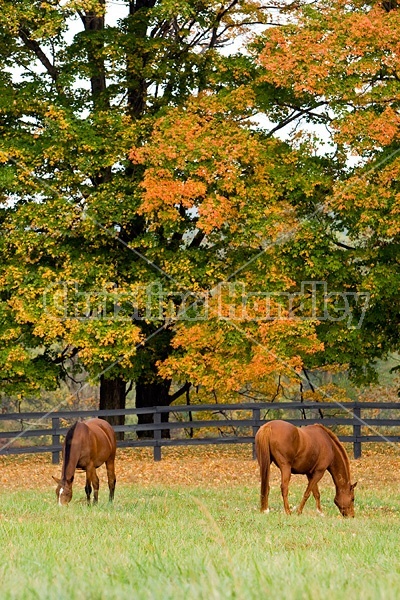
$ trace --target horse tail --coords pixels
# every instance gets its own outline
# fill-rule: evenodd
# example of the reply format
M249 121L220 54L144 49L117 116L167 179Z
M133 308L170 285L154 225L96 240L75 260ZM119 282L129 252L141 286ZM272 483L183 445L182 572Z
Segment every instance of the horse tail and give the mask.
M261 512L268 511L269 480L270 474L270 466L271 462L270 457L270 447L269 445L270 429L267 423L259 429L255 438L255 446L257 459L260 469L261 485L260 508Z

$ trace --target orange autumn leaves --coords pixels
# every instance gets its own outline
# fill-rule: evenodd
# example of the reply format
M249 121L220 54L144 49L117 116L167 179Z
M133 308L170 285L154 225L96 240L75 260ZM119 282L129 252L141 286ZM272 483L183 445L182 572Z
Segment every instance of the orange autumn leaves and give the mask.
M240 485L257 487L259 475L257 462L251 459L251 445L232 445L188 447L163 447L163 458L161 462L155 462L149 448L118 449L116 466L118 482L118 486L164 486L171 488L183 485L192 487L215 488ZM59 470L59 466L52 464L48 454L19 456L2 456L0 460L0 480L1 490L7 493L18 490L45 490L49 493L44 502L56 503L52 477ZM400 471L398 467L398 456L384 444L377 444L367 449L363 449L362 459L355 460L350 456L352 473L364 488L377 490L382 489L398 489L400 482ZM77 471L76 476L74 503L87 502L84 491L85 479L84 474ZM106 469L102 466L98 471L101 490L107 487ZM279 489L280 477L279 471L273 467L271 471L271 483ZM304 489L304 478L293 478L292 486ZM327 486L332 485L329 475L325 475ZM6 515L0 512L0 520L7 519Z
M399 17L396 11L386 13L379 2L370 9L340 0L333 2L320 2L299 12L296 24L267 30L265 37L265 46L258 59L265 69L265 79L279 85L285 80L299 94L306 93L323 96L331 102L340 101L354 102L358 105L367 106L371 100L382 97L382 93L389 91L389 77L398 72L400 60L400 44L398 35ZM374 77L378 81L380 76L381 85L377 88L372 86L362 89L359 84L369 85Z
M398 112L393 107L400 98L398 75L400 68L400 16L397 10L386 13L381 4L376 2L369 10L364 4L359 8L355 2L349 3L339 0L334 2L320 2L313 8L309 7L300 14L297 24L269 30L266 35L264 49L260 55L259 60L264 69L263 79L279 86L283 84L291 87L299 97L305 94L321 98L332 110L336 141L348 144L355 151L362 152L377 146L385 146L398 140L400 120Z
M304 94L319 98L332 109L333 125L336 142L346 144L355 152L360 154L389 145L399 140L400 117L396 105L400 99L400 87L397 82L400 69L400 19L398 11L385 12L380 3L376 3L369 9L364 4L359 8L355 2L350 4L341 0L333 2L320 2L313 8L309 7L300 14L297 24L268 30L265 37L265 46L258 59L264 70L262 79L278 86L290 86L300 99Z
M251 218L256 228L247 238L247 245L260 244L257 234L270 237L282 232L283 216L286 226L290 226L292 209L280 190L275 188L271 176L271 155L276 144L273 139L266 146L260 142L247 126L242 126L238 115L229 114L215 98L203 94L191 100L185 109L172 109L157 121L153 131L151 143L132 149L130 156L132 161L146 166L142 185L143 199L140 212L147 217L151 229L161 225L173 227L188 215L181 212L190 210L194 226L209 236L224 231L232 234L242 230L247 220Z
M400 233L399 198L394 183L399 177L400 159L395 153L399 138L398 86L400 23L398 10L387 13L377 4L371 7L337 1L305 6L299 13L297 23L268 29L263 37L264 48L259 55L255 86L260 85L261 102L267 103L269 90L274 89L282 110L306 115L308 122L327 124L328 135L337 152L320 161L302 136L300 126L286 144L260 131L250 117L257 112L257 93L243 91L237 107L221 95L205 92L191 99L185 107L171 108L158 118L147 143L132 149L131 160L143 169L141 212L150 231L162 230L172 237L177 232L198 231L203 234L202 243L212 261L217 257L219 282L240 270L240 278L250 290L261 294L274 290L295 290L301 277L319 277L324 252L323 277L330 277L329 269L341 264L340 256L330 262L330 241L324 238L324 219L328 236L345 235L359 247L373 234L385 239ZM221 300L228 312L234 306L235 318L228 318L212 294L206 319L190 322L178 320L171 345L175 351L158 367L163 376L200 383L209 389L236 390L248 383L267 387L278 373L291 377L305 365L319 364L310 356L324 350L315 333L316 321L295 319L289 312L280 319L264 319L248 311L240 317L240 301L230 298ZM295 239L292 258L295 272L284 268L284 254L274 244L281 239ZM318 248L314 234L307 240L307 228L299 218L303 206L309 213L309 220L320 233L324 248ZM264 259L242 270L249 258L248 249L266 249ZM345 156L357 155L360 165L352 169L346 165ZM206 277L199 276L196 292L205 292ZM232 260L233 250L243 250L243 262ZM338 286L343 290L345 275L339 274ZM177 251L173 261L179 265L182 259ZM224 261L236 267L224 271ZM216 276L209 288L213 290L218 281ZM348 290L358 283L347 282Z
M196 323L178 323L172 345L177 352L170 355L163 363L159 363L159 370L162 376L191 381L195 384L201 384L206 390L221 392L225 398L235 398L235 393L245 385L251 385L267 394L276 389L276 374L284 375L288 381L296 379L296 373L300 372L306 357L322 350L324 345L317 339L315 331L315 322L295 319L282 305L272 298L261 298L255 293L254 304L248 298L242 302L224 286L213 289L207 303L207 318ZM269 320L264 317L268 313L272 316Z
M305 356L322 350L323 345L318 341L312 323L292 320L276 321L256 324L249 322L221 321L216 318L188 326L180 325L173 341L174 348L183 351L172 355L158 367L163 377L173 377L183 380L187 379L207 389L222 392L225 398L242 388L245 384L252 385L258 390L268 393L276 387L276 374L285 375L288 381L296 379L296 374L302 370Z
M291 88L300 102L310 98L321 103L330 113L330 136L335 145L349 156L356 156L359 166L334 185L332 196L326 198L325 209L337 215L342 214L349 237L357 240L361 235L364 240L374 235L381 239L388 239L400 233L399 205L400 197L394 184L400 176L400 159L397 152L400 139L400 115L398 109L400 98L400 10L385 11L382 2L370 4L338 0L334 2L320 2L299 12L297 24L266 31L264 48L258 59L263 68L262 80L280 86Z
M140 213L146 217L149 230L175 232L181 224L184 232L194 228L202 233L204 248L209 254L210 263L206 264L200 280L210 288L195 289L197 293L207 296L207 306L198 319L178 319L172 344L174 351L166 360L157 364L162 377L199 384L210 390L221 390L225 395L238 390L245 384L256 383L259 389L275 381L277 373L283 373L290 378L302 369L304 357L323 349L315 334L315 322L297 321L273 302L273 311L282 313L282 319L264 319L260 302L243 310L241 298L225 297L223 292L206 274L214 262L224 266L223 255L230 259L237 252L244 251L240 266L240 281L262 297L272 283L278 289L284 289L293 284L272 257L259 268L241 269L248 262L249 249L254 248L259 252L263 244L268 243L272 248L281 235L291 235L299 225L292 205L290 184L287 186L288 173L296 170L297 157L282 142L257 134L241 111L227 110L220 99L204 94L192 98L185 108L171 109L155 123L151 139L147 144L133 148L130 157L133 162L144 167ZM176 253L174 259L177 264L183 263L185 252L185 239ZM219 272L228 280L233 272L224 272L219 265ZM195 259L191 269L200 268Z

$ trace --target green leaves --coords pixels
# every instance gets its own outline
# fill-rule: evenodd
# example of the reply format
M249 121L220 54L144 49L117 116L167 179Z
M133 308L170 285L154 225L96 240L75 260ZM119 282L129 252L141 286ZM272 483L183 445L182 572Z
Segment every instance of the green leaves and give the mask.
M271 389L276 373L292 376L306 366L345 362L358 369L375 355L396 347L395 336L385 325L381 303L387 306L391 329L397 317L395 307L398 223L397 99L396 56L392 49L398 25L396 15L339 4L305 8L291 25L269 29L244 52L228 55L218 49L247 31L250 23L263 24L271 18L259 2L233 3L223 9L218 2L159 2L122 15L117 25L107 26L107 4L80 0L57 6L44 2L6 4L0 19L0 59L4 68L0 80L0 194L3 201L0 282L3 312L2 363L11 383L41 380L34 365L49 365L46 385L54 384L63 367L58 352L77 352L84 368L94 377L103 371L126 378L191 378L202 385L236 390L252 381ZM325 282L328 293L370 293L374 301L361 329L350 328L348 318L319 322L316 316L301 320L286 302L304 289L302 312L312 309L313 298L304 282ZM240 296L227 294L219 304L217 290L227 282L243 285L250 301L244 312ZM329 127L329 152L321 155L319 126ZM351 169L346 163L348 149L359 153L364 163ZM64 34L72 16L83 28L73 36ZM359 317L363 310L354 294L347 305ZM340 315L341 305L330 298L331 315ZM273 316L260 318L268 298Z

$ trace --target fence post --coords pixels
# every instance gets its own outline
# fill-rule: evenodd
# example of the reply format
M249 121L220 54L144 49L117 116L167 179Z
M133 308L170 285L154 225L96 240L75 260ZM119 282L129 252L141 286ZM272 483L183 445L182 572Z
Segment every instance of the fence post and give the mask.
M154 461L161 461L161 437L162 433L161 429L155 429L153 432L155 444L154 447ZM155 411L153 419L155 425L161 425L161 413Z
M56 430L59 429L60 423L60 419L57 417L53 417L52 420L52 427L53 431L52 438L52 445L54 446L59 445L60 441L60 435L55 433ZM59 464L60 453L59 450L56 450L52 452L52 464Z
M354 458L357 459L361 457L362 453L362 448L360 439L361 435L361 423L359 419L361 419L361 408L356 406L353 409L353 450Z
M253 456L253 460L256 459L255 442L255 436L259 428L260 416L260 409L258 408L254 408L253 411L253 423L254 423L252 428L253 430L253 439L252 448Z

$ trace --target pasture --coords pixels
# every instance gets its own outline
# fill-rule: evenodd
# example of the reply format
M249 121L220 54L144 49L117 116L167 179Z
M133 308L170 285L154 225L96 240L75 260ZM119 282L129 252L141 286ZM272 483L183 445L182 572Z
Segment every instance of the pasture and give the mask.
M351 460L353 480L358 480L354 519L343 519L333 503L334 487L329 475L325 475L320 485L324 518L316 514L314 498L309 499L302 515L284 515L277 468L272 469L270 505L272 511L269 515L259 514L259 479L257 464L251 460L249 447L169 450L161 463L153 463L150 451L126 451L118 453L116 462L117 484L114 506L109 506L105 467L98 470L101 481L98 506L87 508L83 474L77 474L71 504L66 508L57 506L51 475L58 475L60 470L51 465L49 456L1 457L0 464L0 593L2 599L175 599L248 599L268 597L285 600L353 598L394 600L400 597L400 456L388 450L366 451L360 460ZM291 506L299 502L306 485L305 476L292 476L289 498Z

